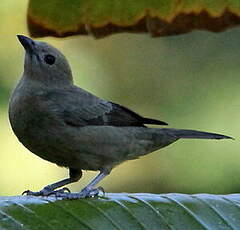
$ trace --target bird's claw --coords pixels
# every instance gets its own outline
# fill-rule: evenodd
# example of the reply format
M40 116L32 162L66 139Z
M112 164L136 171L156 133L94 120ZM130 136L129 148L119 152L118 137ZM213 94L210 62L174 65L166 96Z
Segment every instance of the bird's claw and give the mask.
M71 191L66 187L63 188L58 190L53 190L47 187L44 188L38 192L34 192L29 190L27 190L22 193L22 195L33 196L45 196L56 195L54 196L58 197L62 194L71 193Z
M48 195L54 195L67 193L71 193L70 189L66 187L64 187L64 188L56 190L54 190Z
M98 194L97 194L98 196L101 191L103 197L104 195L105 197L105 191L103 187L99 186L98 188L94 188L98 190Z
M98 188L92 188L87 187L83 189L80 193L85 198L90 197L94 197L98 195L101 190Z
M104 189L102 187L94 188L87 187L85 188L80 192L78 193L65 193L57 194L57 197L60 197L64 199L77 199L93 197L97 197L101 191L103 194L104 195L105 194Z
M34 192L29 190L27 190L23 192L22 195L33 196L43 196L42 191L42 190L38 192Z

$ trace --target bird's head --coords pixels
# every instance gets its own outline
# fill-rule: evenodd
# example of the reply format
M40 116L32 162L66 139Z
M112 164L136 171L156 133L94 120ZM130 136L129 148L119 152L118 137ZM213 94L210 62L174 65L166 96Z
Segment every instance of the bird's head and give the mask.
M57 85L61 85L72 84L72 75L70 66L68 62L62 53L58 50L52 46L44 42L36 41L25 36L21 35L17 35L20 42L24 48L26 52L25 56L24 71L24 76L31 79L40 81L47 85L52 83L57 86Z

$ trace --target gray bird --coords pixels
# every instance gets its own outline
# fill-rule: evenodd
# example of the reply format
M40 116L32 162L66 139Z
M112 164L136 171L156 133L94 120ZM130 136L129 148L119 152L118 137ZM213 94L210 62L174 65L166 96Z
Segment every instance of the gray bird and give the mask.
M69 178L60 181L47 186L38 192L26 191L27 195L45 196L53 194L60 197L69 198L79 198L97 195L102 188L96 186L101 180L109 174L114 167L127 160L135 159L167 146L181 138L218 139L226 139L231 137L223 135L192 130L186 130L166 128L147 128L145 124L166 125L166 123L158 120L143 117L125 107L118 104L101 99L86 91L74 85L71 70L67 60L57 49L46 43L33 40L23 35L17 35L18 39L26 51L23 75L12 94L9 106L9 117L12 128L19 141L29 150L40 157L61 166L69 168ZM73 182L77 182L82 177L82 170L101 171L80 193L70 193L67 188L60 188Z

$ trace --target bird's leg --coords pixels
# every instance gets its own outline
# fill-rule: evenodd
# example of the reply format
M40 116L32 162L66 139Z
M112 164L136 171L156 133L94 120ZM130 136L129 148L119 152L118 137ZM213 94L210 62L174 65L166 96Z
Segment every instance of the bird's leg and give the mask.
M77 193L69 193L59 194L59 196L68 199L76 199L89 197L93 197L98 195L100 191L104 191L102 187L95 188L96 185L110 173L110 171L100 171L100 172L86 187L81 190L81 192Z
M82 189L80 193L82 193L84 197L93 196L94 196L98 195L99 191L103 191L103 188L101 187L95 188L96 185L110 173L102 172L100 172L86 187Z
M82 175L82 172L83 171L70 168L69 171L69 178L62 180L52 184L46 186L41 190L38 192L33 192L29 190L23 192L23 194L37 196L47 196L53 194L54 194L57 196L62 193L67 192L65 191L69 192L71 191L67 188L63 188L58 190L54 190L56 189L74 182L76 182L80 179Z

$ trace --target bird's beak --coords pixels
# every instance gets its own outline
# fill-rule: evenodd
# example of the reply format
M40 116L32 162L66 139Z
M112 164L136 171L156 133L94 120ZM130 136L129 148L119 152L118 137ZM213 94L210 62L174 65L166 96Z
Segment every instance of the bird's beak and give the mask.
M31 53L33 53L35 45L35 41L31 39L28 37L21 35L17 35L17 37L20 42L26 51L26 52Z

